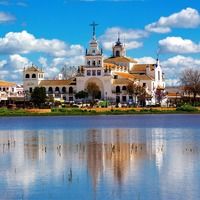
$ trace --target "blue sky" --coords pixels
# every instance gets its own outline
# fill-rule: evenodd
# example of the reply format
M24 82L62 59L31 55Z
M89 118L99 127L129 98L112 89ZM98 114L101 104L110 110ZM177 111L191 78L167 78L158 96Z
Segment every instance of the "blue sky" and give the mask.
M26 66L32 63L44 68L49 77L54 77L60 70L65 63L68 66L83 64L83 59L84 51L91 37L92 30L89 24L93 21L98 22L97 33L97 37L104 50L105 56L111 56L111 45L116 41L118 32L121 32L121 40L126 43L127 51L127 55L134 58L143 63L152 63L156 57L156 53L159 49L159 57L164 71L166 75L166 80L168 85L176 84L180 72L187 67L199 68L200 64L200 3L196 0L169 0L165 1L159 0L59 0L0 0L0 79L19 82L22 82L22 69Z

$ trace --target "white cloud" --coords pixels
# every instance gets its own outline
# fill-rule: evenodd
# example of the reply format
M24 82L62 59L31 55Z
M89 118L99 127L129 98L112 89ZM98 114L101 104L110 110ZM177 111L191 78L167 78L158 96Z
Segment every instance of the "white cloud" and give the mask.
M164 39L159 41L160 52L163 53L175 53L179 54L190 53L199 53L200 51L200 44L197 44L192 41L188 39L184 39L180 37L168 37Z
M21 31L23 32L10 32L5 35L5 37L1 38L0 39L0 54L17 54L15 53L22 54L27 54L32 52L36 52L45 53L56 57L65 56L69 56L78 55L82 54L83 50L82 46L78 45L68 45L64 42L60 40L56 39L49 40L42 38L37 39L34 35L31 34L26 31Z
M9 75L10 71L8 70L1 70L0 77L1 80L5 80L5 78Z
M9 65L12 67L21 71L23 68L30 64L30 61L25 57L20 56L19 54L14 54L12 55L9 56L10 61L9 59Z
M6 23L12 21L16 20L15 19L15 16L12 15L8 13L2 12L0 12L0 25L2 23Z
M178 84L180 72L187 68L194 68L198 69L200 65L200 59L195 59L191 57L187 57L180 55L178 55L173 57L167 59L167 60L161 62L161 64L165 73L166 80L166 84L170 85L177 84Z
M161 33L167 33L171 31L171 28L195 28L199 26L200 24L200 16L199 12L195 9L191 8L186 8L177 13L175 13L167 17L162 17L156 22L154 22L146 26L145 28L147 31Z
M144 57L140 58L135 58L135 59L138 63L145 64L152 64L156 63L156 60L154 58L150 57Z
M0 63L0 68L3 68L7 63L7 61L5 60L1 60Z
M111 50L113 45L117 41L118 35L119 32L120 34L121 42L125 43L127 49L134 49L142 46L143 45L142 42L138 42L137 40L148 36L148 33L145 31L141 30L125 29L118 27L111 27L113 28L108 28L104 34L100 37L100 40L103 46L106 50Z

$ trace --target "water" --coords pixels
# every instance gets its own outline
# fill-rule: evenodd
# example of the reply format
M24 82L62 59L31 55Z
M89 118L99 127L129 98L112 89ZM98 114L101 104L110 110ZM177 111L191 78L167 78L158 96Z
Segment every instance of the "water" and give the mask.
M178 199L182 200L185 199L196 200L200 198L200 115L139 115L135 116L103 116L81 117L36 117L0 118L0 200L15 199L33 199L42 200L46 199L89 200L107 200L112 199L121 200Z

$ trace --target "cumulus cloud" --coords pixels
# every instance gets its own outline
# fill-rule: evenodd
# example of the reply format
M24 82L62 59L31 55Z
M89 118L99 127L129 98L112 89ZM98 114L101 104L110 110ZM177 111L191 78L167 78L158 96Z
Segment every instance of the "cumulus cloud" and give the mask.
M2 12L0 12L0 24L3 23L7 23L15 20L16 19L15 16L12 15L8 13Z
M118 33L120 33L120 37L122 42L124 43L125 40L126 49L134 49L142 46L143 45L142 42L137 41L137 40L148 36L148 34L146 31L140 30L127 29L123 29L119 27L111 27L113 28L108 28L105 33L101 36L100 37L100 41L105 49L107 50L111 50L113 45L117 41L118 35Z
M200 44L197 44L192 41L188 39L184 39L180 37L168 37L159 41L160 52L163 53L175 53L180 54L195 53L199 53L200 51Z
M145 64L152 64L156 63L156 60L154 58L150 57L143 57L139 58L135 58L135 59L138 63Z
M167 59L167 60L161 62L161 64L165 73L166 81L167 84L170 85L174 84L172 85L178 84L179 76L181 72L182 71L187 68L194 68L198 69L200 65L200 59L195 59L191 57L187 57L180 55L179 55L172 57Z
M200 16L199 12L195 9L191 8L186 8L177 13L175 13L167 17L161 17L158 21L147 25L145 28L147 31L159 33L166 33L171 32L171 28L195 28L199 26L200 24Z
M0 39L0 54L17 54L15 53L22 54L26 54L30 53L35 52L45 53L55 57L66 56L70 56L82 54L83 50L82 46L78 45L68 45L64 42L60 40L56 39L49 40L42 38L37 38L32 34L31 34L26 31L21 31L23 32L10 32L5 35L5 37L1 38Z
M18 54L12 54L14 55L10 55L9 58L9 62L8 64L12 67L16 69L21 70L28 65L30 65L30 61L25 57L23 57Z

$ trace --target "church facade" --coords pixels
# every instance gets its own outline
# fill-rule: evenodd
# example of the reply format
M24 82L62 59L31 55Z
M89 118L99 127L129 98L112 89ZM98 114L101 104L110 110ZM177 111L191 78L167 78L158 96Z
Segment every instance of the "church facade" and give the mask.
M62 79L54 80L46 80L44 71L34 66L29 67L24 69L23 74L23 80L24 90L31 93L35 87L45 87L47 95L52 95L53 98L58 101L75 101L75 94L81 91L87 91L89 84L95 84L99 90L98 99L104 100L108 100L111 102L125 103L137 101L133 94L130 94L127 87L131 84L139 85L145 89L148 97L144 100L146 105L150 104L153 105L157 102L156 95L156 90L164 90L165 84L162 69L158 60L154 63L146 64L140 64L135 60L126 56L126 52L125 45L120 40L120 36L112 49L112 56L108 58L104 59L103 52L99 47L99 44L96 38L95 29L95 25L94 23L92 37L89 43L89 47L85 53L85 63L81 66L79 66L75 76L67 80Z

